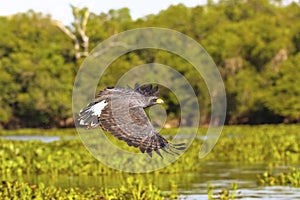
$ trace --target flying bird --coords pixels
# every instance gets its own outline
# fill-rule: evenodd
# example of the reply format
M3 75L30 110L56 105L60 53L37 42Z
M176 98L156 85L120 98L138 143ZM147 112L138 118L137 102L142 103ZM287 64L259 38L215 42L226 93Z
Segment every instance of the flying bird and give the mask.
M137 83L134 88L129 88L111 87L99 92L99 93L93 101L80 111L78 121L80 126L84 126L87 128L95 128L100 127L114 135L117 139L125 141L129 145L140 149L142 153L147 152L152 158L152 151L156 152L159 156L163 157L159 150L162 150L167 153L174 154L178 154L177 150L184 150L184 144L172 144L169 142L161 135L155 129L150 122L144 110L146 108L154 105L163 103L162 99L158 98L158 86L153 86L150 84L139 86Z

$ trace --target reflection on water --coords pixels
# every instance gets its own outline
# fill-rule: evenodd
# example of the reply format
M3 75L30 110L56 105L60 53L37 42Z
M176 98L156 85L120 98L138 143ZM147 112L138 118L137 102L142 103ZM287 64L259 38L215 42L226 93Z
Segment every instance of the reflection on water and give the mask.
M201 172L201 175L193 173L189 176L197 176L197 179L192 182L192 187L186 188L182 184L180 188L182 190L180 191L181 197L188 197L185 199L207 199L207 185L209 184L214 186L214 192L216 193L220 192L223 188L230 189L232 183L238 183L238 188L235 197L238 199L252 200L255 199L272 199L276 200L281 199L300 199L300 188L294 188L287 186L271 186L273 187L258 186L256 182L257 180L257 175L264 172L268 170L267 166L263 164L252 165L246 166L241 164L237 165L226 163L202 163L203 169ZM285 167L279 167L273 170L275 172L283 171Z
M23 178L23 180L33 183L37 183L42 182L47 184L65 188L70 187L78 187L84 189L90 187L98 188L103 187L114 188L119 187L126 181L127 177L132 176L143 179L146 183L151 182L155 184L159 189L165 192L170 192L173 183L177 184L180 197L180 199L186 199L190 200L197 199L207 199L207 189L208 185L214 186L213 192L217 195L223 188L230 189L232 183L238 183L238 188L235 195L237 199L253 200L254 199L275 199L300 199L300 188L294 188L286 186L274 186L270 187L260 186L256 185L256 175L269 169L264 165L256 165L246 166L223 163L199 163L199 171L195 172L175 174L135 174L121 173L112 175L94 176L68 176L64 175L56 177L50 177L46 175L36 175ZM277 171L282 170L282 168L278 168Z

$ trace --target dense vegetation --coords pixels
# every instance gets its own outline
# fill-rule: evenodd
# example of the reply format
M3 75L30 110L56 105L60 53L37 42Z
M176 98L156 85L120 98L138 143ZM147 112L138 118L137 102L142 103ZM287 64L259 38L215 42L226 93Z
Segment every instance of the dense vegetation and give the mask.
M183 5L172 6L156 15L150 15L142 19L132 20L128 9L112 10L108 13L90 13L86 27L85 32L89 39L89 50L113 34L134 28L154 26L170 28L181 32L191 37L200 43L212 57L217 65L222 75L226 88L228 102L227 123L231 124L244 123L282 123L300 122L300 78L299 64L300 60L300 6L296 3L284 6L277 1L259 0L250 1L220 1L216 3L209 1L208 5L188 8ZM3 128L68 126L72 118L71 97L74 78L79 67L84 57L79 55L72 40L50 17L31 10L27 12L0 18L0 89L1 93L0 102L0 123ZM185 76L190 82L198 96L201 109L201 123L207 123L210 118L210 102L204 82L198 77L194 76L193 67L183 59L168 52L150 49L131 52L121 57L113 63L102 80L99 89L113 85L123 73L137 65L155 62L172 66ZM176 102L170 93L164 89L160 91L169 106L167 110L174 119L181 113L176 110ZM78 9L73 7L74 19L80 19L87 9ZM75 36L79 36L78 27L78 20L73 23L70 27Z
M69 200L69 199L76 200L94 200L98 199L119 200L128 200L126 199L139 200L141 199L146 200L150 200L179 199L178 192L176 187L174 188L168 193L160 191L155 185L151 184L147 185L140 181L135 179L129 178L121 187L117 188L107 188L103 187L97 188L89 188L87 191L77 187L64 189L59 187L51 186L46 186L42 183L38 185L20 182L13 182L3 181L0 185L0 198L3 199L41 199L46 200L50 199ZM234 184L233 185L232 191L225 189L215 194L213 191L213 187L208 187L207 198L210 200L218 199L223 200L231 200L235 199L235 192L238 186Z
M271 172L266 172L260 175L258 175L258 184L263 185L271 185L269 186L280 185L296 187L300 187L300 170L297 168L293 168L288 171L288 172L278 174L280 175L275 175Z
M46 200L50 199L69 200L69 199L76 200L114 199L126 200L127 199L137 200L141 199L148 200L162 200L167 198L170 199L176 199L178 193L164 194L154 185L152 184L147 185L140 181L131 178L126 181L120 188L108 188L104 187L96 188L89 188L88 190L84 190L79 188L71 188L65 189L53 186L46 186L42 183L37 185L20 182L13 182L3 181L0 187L0 199L40 199Z
M300 177L299 169L300 149L300 144L299 125L290 125L286 126L282 125L266 125L262 126L229 126L224 128L224 133L211 153L201 161L198 157L199 151L202 140L196 138L186 153L175 162L167 167L151 173L139 174L123 173L117 170L111 169L93 158L85 148L79 139L69 140L62 140L48 143L44 143L39 141L14 141L2 139L0 141L1 148L0 151L0 171L2 179L2 186L0 183L0 197L28 197L30 200L32 196L40 197L44 199L52 197L59 197L64 198L68 197L89 198L98 198L110 199L116 196L120 199L130 197L138 199L142 195L146 199L174 198L178 195L177 186L182 180L182 176L190 172L205 173L203 166L203 162L226 162L227 165L250 165L260 163L266 166L270 166L270 171L258 175L257 181L259 185L287 185L293 187L299 187ZM66 175L69 177L83 176L103 178L107 176L115 178L109 178L109 183L113 183L120 186L116 188L108 188L107 184L103 184L100 188L73 188L71 187L64 189L52 185L51 182L32 182L29 184L25 181L27 176L46 175L51 179L51 177L62 177ZM220 198L229 199L237 189L238 185L233 183L232 188L227 188L231 191L225 190L220 193ZM281 174L277 174L271 171L276 166L286 166L291 169L283 169ZM208 185L207 193L208 197L216 193L213 185ZM133 163L120 157L116 157L116 162L125 163ZM159 177L167 174L171 174L170 179L165 181ZM173 135L172 129L163 130L163 134ZM167 194L160 191L167 187L172 192ZM123 148L127 144L120 141L116 144ZM198 177L186 177L189 181L193 182ZM205 133L205 129L199 129L199 137ZM19 134L14 131L9 131L4 134L11 134ZM75 135L70 129L69 134ZM55 134L56 130L50 131Z
M1 174L6 177L11 177L12 175L39 174L58 175L56 174L78 175L82 174L91 175L104 175L116 173L120 173L120 171L111 169L97 161L85 148L81 140L64 140L48 143L33 140L25 142L21 141L0 140L1 147L0 154L0 160L3 161L0 167ZM212 151L203 159L205 162L212 161L222 161L230 163L242 163L246 164L267 163L274 166L278 165L295 166L299 165L300 155L300 144L296 141L300 141L299 129L299 125L292 125L286 126L282 125L270 126L239 126L225 127L222 136ZM155 171L156 174L167 173L176 173L184 171L196 171L200 169L200 165L194 163L199 160L198 155L202 143L202 139L195 139L187 151L174 163L168 167ZM117 140L113 140L116 144L123 148L128 147L125 142ZM164 135L174 135L173 129L166 129L161 133ZM126 163L120 155L114 160L119 163ZM205 129L200 129L198 134L203 136ZM126 150L136 150L136 148L130 147ZM55 133L56 129L50 132ZM144 163L134 163L140 165ZM72 131L68 132L73 135Z

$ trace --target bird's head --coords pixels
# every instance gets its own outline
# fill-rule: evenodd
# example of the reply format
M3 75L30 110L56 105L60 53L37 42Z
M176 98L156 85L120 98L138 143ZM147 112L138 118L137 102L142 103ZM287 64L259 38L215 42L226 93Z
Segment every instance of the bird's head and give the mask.
M147 100L147 107L158 104L161 104L165 102L162 100L162 99L155 96L151 97L148 97Z
M158 91L158 87L157 85L153 87L151 84L147 84L149 85L144 85L140 86L136 85L135 88L136 91L144 96L144 106L142 107L148 107L153 105L160 104L164 103L164 101L160 98L157 97Z

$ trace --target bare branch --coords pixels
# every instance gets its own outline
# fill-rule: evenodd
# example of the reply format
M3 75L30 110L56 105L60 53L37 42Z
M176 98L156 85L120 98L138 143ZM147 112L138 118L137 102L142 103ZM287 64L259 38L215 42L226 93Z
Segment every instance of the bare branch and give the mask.
M76 35L71 32L69 28L64 25L59 21L55 20L54 22L53 20L53 24L57 26L59 28L69 37L73 40L77 40Z
M68 27L64 25L59 21L54 21L53 23L65 33L68 37L72 39L74 43L75 57L78 61L79 58L88 56L89 52L89 38L86 34L86 29L90 14L89 10L87 8L81 9L81 10L76 7L71 5L72 10L74 18L74 22L73 25L75 29L75 31L73 31Z

